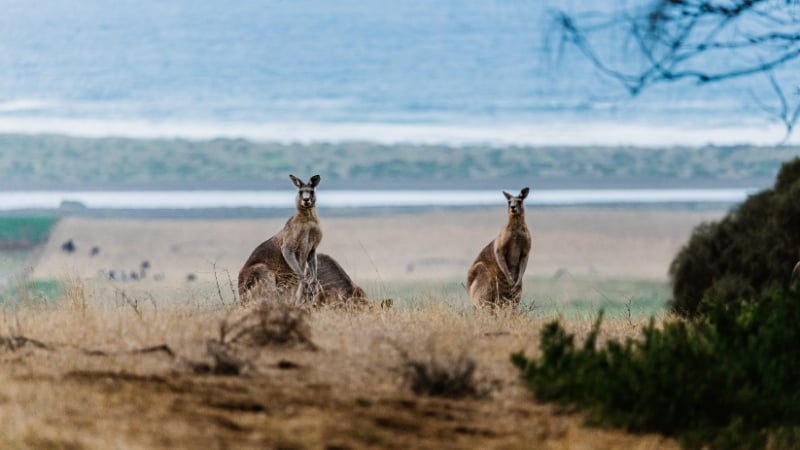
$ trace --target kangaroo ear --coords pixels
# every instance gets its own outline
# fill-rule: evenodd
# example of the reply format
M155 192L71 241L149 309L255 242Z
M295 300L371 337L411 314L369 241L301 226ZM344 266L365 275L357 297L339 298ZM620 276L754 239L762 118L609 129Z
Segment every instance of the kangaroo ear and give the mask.
M291 174L289 176L293 183L298 189L303 187L304 184L302 180Z
M513 196L507 192L505 191L503 191L503 193L507 200L510 200Z
M529 187L526 187L522 189L520 193L520 198L525 199L528 195L530 190Z
M309 184L313 187L315 187L319 184L320 180L320 175L315 175L311 177Z

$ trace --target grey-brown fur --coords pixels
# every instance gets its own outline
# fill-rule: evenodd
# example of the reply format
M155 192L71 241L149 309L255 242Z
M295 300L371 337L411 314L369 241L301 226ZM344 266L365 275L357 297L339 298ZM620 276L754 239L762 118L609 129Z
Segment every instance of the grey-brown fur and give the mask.
M238 284L240 297L245 301L251 297L252 290L257 287L273 294L287 298L292 295L299 301L306 303L311 302L316 293L318 282L316 249L323 237L315 206L316 204L315 189L321 179L317 174L307 184L293 175L289 176L298 189L296 200L296 212L279 232L255 248L239 273Z
M367 296L364 290L353 282L352 280L342 267L331 256L320 253L317 255L318 267L318 279L320 284L320 288L317 303L323 305L346 304L361 304L367 302Z
M524 206L523 202L530 190L527 186L516 196L503 192L508 202L508 222L497 237L483 248L468 271L467 285L470 298L475 309L491 309L504 306L515 307L520 303L522 291L522 280L526 269L531 247L531 236L525 220Z
M319 253L317 257L318 261L318 278L320 286L315 303L316 306L332 306L358 309L379 307L385 309L391 308L393 304L393 299L383 299L379 301L368 300L366 293L362 288L355 284L346 272L335 259L328 255Z
M800 261L798 261L794 267L792 274L794 280L795 279L800 279Z

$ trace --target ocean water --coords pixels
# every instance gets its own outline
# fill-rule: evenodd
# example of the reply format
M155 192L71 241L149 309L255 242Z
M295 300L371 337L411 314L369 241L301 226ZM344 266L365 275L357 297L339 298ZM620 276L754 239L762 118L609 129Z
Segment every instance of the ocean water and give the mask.
M55 132L88 136L112 135L203 138L237 136L263 140L304 141L366 140L388 143L401 141L463 143L474 142L568 144L640 144L777 142L784 131L753 98L770 99L769 83L755 79L699 88L691 83L658 87L632 99L616 81L605 78L574 50L560 51L551 13L554 8L605 10L646 2L525 0L339 0L207 1L187 0L39 0L3 0L0 26L0 132ZM611 35L598 45L612 61L625 62L621 45L625 35ZM787 68L781 74L799 73L796 66Z

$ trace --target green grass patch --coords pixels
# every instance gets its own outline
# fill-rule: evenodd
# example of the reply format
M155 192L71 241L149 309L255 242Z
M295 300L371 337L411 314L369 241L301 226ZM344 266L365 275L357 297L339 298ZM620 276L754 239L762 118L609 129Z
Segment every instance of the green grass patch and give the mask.
M0 217L0 250L11 250L28 248L43 244L48 240L50 232L58 219L55 217Z
M667 281L659 281L628 279L611 279L595 277L563 277L559 279L548 277L526 277L524 282L523 299L519 309L523 311L548 317L562 316L568 319L594 316L600 308L607 310L607 316L616 317L645 317L666 314L670 291ZM402 281L365 283L364 287L372 298L393 298L396 306L411 307L427 301L446 302L454 307L468 310L472 309L465 285L465 280L445 280L443 281Z
M29 262L30 252L25 249L17 249L13 250L8 250L0 251L0 275L5 276L16 273L19 271L24 269L26 264Z
M56 302L62 298L64 293L64 285L62 281L56 280L34 280L32 281L22 281L9 284L4 291L0 292L0 305L10 306L38 304L51 304Z

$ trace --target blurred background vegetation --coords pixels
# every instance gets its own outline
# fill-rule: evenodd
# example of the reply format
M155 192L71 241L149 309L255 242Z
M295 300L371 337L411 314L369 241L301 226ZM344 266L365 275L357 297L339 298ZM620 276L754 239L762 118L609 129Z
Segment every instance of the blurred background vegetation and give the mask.
M206 141L175 139L80 138L54 135L0 135L0 188L10 189L31 188L53 189L72 188L250 188L285 188L287 172L321 173L329 187L385 186L389 188L418 187L481 188L481 182L501 180L525 180L543 187L640 187L725 185L745 187L766 187L784 161L800 155L800 147L715 146L658 148L616 147L511 146L507 147L396 144L392 145L353 142L304 144L300 143L262 143L239 139L218 139Z

